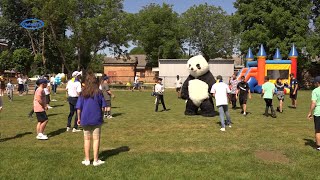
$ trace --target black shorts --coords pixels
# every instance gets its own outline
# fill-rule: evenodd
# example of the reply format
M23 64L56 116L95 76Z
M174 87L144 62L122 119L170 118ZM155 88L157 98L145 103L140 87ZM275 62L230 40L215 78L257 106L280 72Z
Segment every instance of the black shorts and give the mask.
M247 96L239 96L239 101L240 105L246 104L247 102Z
M23 84L19 84L18 87L18 91L24 91L24 85Z
M51 100L50 99L50 95L46 95L46 103L49 104Z
M105 100L106 102L106 107L111 107L111 100Z
M38 122L43 122L48 120L48 119L47 115L45 111L41 112L36 112L35 111Z
M180 88L176 88L176 92L180 92L181 88L180 86Z
M296 100L297 98L297 92L298 92L297 90L294 96L293 94L293 89L291 93L291 89L290 91L290 98Z
M316 133L320 133L320 116L314 116L314 121L315 131Z

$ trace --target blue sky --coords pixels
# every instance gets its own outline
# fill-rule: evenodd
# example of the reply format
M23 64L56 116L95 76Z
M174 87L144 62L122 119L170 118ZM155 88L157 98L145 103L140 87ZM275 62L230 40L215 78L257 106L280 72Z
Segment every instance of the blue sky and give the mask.
M209 5L220 6L229 14L230 14L236 11L235 10L232 4L236 1L234 0L124 0L124 10L131 13L136 13L140 10L145 6L151 3L153 3L160 4L165 3L173 5L173 9L180 14L184 12L192 6L201 4L208 3Z

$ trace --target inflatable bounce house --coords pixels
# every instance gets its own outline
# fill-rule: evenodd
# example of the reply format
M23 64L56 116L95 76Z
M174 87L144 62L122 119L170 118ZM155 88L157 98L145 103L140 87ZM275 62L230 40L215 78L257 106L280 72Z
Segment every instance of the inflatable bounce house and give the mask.
M246 56L247 63L245 68L241 69L238 74L237 79L240 80L241 76L245 76L245 80L249 85L251 92L259 93L263 92L261 87L264 82L265 75L269 77L271 82L275 83L277 78L281 78L283 83L288 83L289 85L290 79L290 74L293 73L295 78L297 74L297 61L298 53L294 45L293 45L289 54L289 60L283 60L279 49L277 47L273 60L266 60L266 53L262 44L257 55L257 61L253 61L254 57L250 47ZM288 94L290 89L286 88L284 93Z

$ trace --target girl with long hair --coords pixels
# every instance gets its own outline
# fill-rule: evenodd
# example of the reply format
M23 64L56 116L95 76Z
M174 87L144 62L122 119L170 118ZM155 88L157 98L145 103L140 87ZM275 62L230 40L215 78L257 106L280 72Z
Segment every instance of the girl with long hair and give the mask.
M76 105L78 115L78 119L77 123L83 127L84 133L84 144L85 160L81 163L87 166L90 165L90 141L92 135L93 143L93 150L94 158L93 165L98 166L104 163L104 161L98 159L100 143L101 126L103 123L103 111L106 107L106 103L102 93L99 89L99 82L96 78L93 73L87 73L85 80L85 84Z
M279 101L279 106L277 107L277 111L281 113L283 112L283 103L285 95L284 90L284 83L282 83L282 79L281 78L277 78L275 85L277 92L276 94Z

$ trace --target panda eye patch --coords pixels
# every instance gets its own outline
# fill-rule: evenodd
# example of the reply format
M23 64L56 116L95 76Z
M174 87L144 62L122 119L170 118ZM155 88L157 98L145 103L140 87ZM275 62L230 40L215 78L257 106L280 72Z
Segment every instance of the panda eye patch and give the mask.
M201 69L200 64L196 64L196 67L199 69Z

